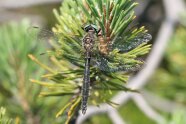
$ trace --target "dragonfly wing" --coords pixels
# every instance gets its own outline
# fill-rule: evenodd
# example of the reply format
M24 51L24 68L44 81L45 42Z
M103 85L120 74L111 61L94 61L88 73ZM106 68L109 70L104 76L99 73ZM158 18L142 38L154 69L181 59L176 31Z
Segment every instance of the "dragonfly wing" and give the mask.
M27 34L28 36L33 38L37 40L38 41L47 41L51 39L53 39L55 41L59 40L58 39L57 33L56 35L54 32L53 32L49 30L41 28L34 26L32 26L27 29Z
M68 35L70 36L64 36L64 34L60 33L55 33L47 29L42 28L33 26L32 26L28 28L27 33L28 37L30 37L38 42L47 42L47 46L49 46L51 48L61 48L61 47L66 49L66 51L70 50L70 49L75 51L77 51L75 52L80 51L81 47L81 40L80 36L78 37L79 36L74 36Z
M104 57L100 57L99 59L98 57L95 63L97 64L95 64L97 68L99 68L101 71L106 72L117 72L121 71L126 72L133 72L138 70L141 69L142 65L143 64L138 64L126 63L122 61L110 60L109 59Z
M116 38L114 42L111 47L113 48L111 49L117 49L121 52L127 52L135 48L140 45L140 44L149 42L152 38L152 36L150 34L146 33L142 33L138 35L138 36L127 41L127 40L128 39L124 38L119 37L121 38Z
M64 39L60 41L61 46L62 50L66 51L67 52L72 52L81 53L83 49L82 48L82 40L80 38L74 37L64 37Z

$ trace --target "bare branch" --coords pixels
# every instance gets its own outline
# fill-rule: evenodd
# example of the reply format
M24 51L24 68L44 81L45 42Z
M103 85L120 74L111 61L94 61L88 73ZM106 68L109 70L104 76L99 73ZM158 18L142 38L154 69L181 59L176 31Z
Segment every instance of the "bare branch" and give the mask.
M157 122L158 124L166 122L165 121L165 119L152 108L143 97L141 94L134 94L132 97L132 98L141 111L148 117Z
M171 113L178 109L181 109L186 111L186 107L180 104L173 101L162 98L152 93L147 91L143 91L142 93L148 103L157 109L162 111Z
M108 114L110 118L113 122L113 124L126 124L119 114L116 109L112 108L114 110L110 110L108 113Z

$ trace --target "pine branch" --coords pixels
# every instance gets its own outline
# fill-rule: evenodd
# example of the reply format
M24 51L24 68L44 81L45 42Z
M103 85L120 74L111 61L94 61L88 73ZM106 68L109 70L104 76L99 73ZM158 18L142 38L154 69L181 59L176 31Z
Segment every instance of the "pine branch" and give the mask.
M127 82L130 72L137 71L142 66L143 62L138 58L148 53L151 46L146 43L151 39L151 35L148 34L144 27L134 29L129 27L135 18L133 9L138 4L128 0L124 1L120 0L98 0L94 1L88 0L76 0L74 1L64 1L62 5L58 11L54 9L54 13L58 22L53 29L53 32L57 35L58 39L58 47L56 47L52 50L48 51L48 55L53 58L51 61L55 66L60 68L55 69L55 67L48 68L48 66L45 66L38 61L40 60L32 59L42 67L43 67L50 72L42 77L51 81L47 83L42 81L30 80L33 82L39 84L48 88L48 92L41 93L42 96L63 96L70 95L71 100L58 112L56 116L58 117L68 111L67 120L66 124L69 122L75 112L76 113L79 109L79 105L81 101L81 91L82 81L84 70L84 59L82 47L81 40L85 34L81 27L82 25L89 24L93 24L97 25L100 31L97 35L98 37L94 56L96 56L96 59L105 62L109 62L105 65L100 65L98 69L96 66L91 67L91 72L90 76L91 82L91 92L90 99L94 104L98 104L103 102L107 102L109 103L108 99L113 95L116 90L121 91L119 90L136 92L136 90L133 90L124 86L123 85Z

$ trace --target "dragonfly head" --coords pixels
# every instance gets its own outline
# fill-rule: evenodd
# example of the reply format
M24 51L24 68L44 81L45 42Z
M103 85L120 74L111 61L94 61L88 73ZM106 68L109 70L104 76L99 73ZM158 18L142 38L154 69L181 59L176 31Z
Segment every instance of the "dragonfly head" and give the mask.
M91 30L94 30L98 35L99 31L99 30L97 26L92 24L89 24L87 25L83 27L82 27L85 32L87 32Z

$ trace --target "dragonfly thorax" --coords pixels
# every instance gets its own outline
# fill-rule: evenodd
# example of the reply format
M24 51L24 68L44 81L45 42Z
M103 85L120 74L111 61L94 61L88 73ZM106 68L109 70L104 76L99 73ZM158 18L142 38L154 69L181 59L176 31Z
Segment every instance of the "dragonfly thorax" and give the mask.
M94 36L95 38L95 34L97 34L98 30L97 26L93 25L94 24L91 24L87 25L84 27L83 28L84 31L88 33L84 36L83 40L83 44L82 44L84 48L86 51L87 52L91 52L94 46L95 40Z
M95 41L94 40L94 31L90 30L85 36L83 39L83 45L84 49L88 52L91 52L94 46Z

